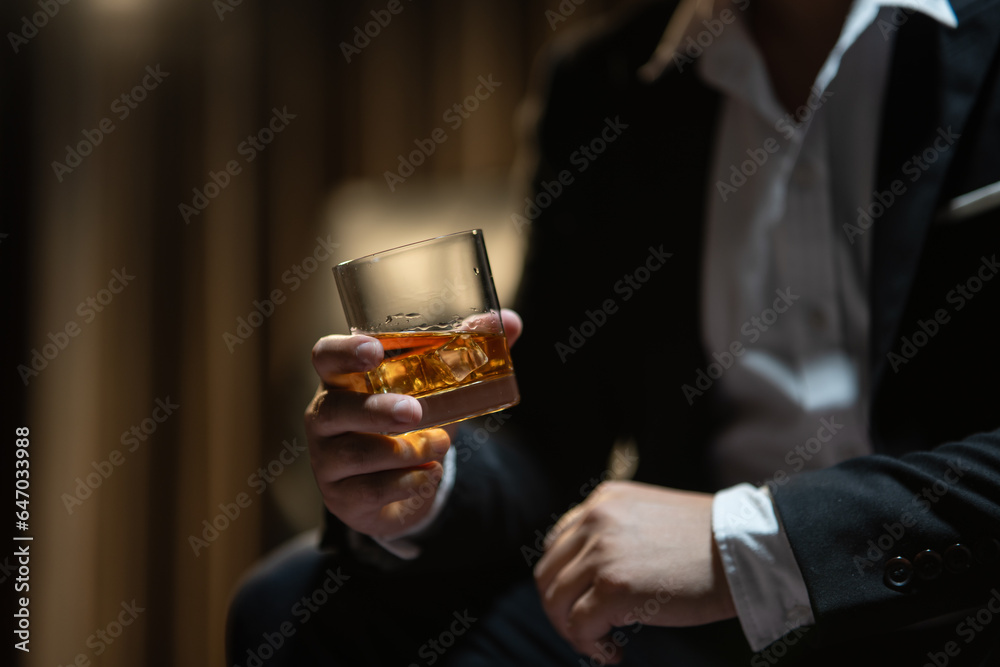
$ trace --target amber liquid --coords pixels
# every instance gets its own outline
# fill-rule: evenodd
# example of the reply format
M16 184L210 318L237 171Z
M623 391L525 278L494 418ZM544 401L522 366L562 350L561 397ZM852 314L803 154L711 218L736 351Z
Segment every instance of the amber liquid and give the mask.
M365 374L369 393L401 393L417 397L423 407L423 417L417 428L437 426L497 411L518 403L519 397L506 339L502 333L453 332L406 332L374 335L381 343L385 352L384 359L378 368Z

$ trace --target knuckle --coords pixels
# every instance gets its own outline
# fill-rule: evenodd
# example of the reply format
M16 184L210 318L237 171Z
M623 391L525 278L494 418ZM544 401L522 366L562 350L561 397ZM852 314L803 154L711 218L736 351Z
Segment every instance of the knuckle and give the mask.
M309 402L306 406L303 417L306 424L308 426L314 423L319 418L319 409L323 402L325 393L323 390L319 390Z
M336 482L324 482L320 484L320 492L326 509L339 518L344 520L344 509L346 505L342 486Z
M383 504L383 500L387 494L384 485L375 482L374 480L366 479L358 483L354 495L356 500L356 504L360 506L379 506Z
M339 494L330 485L326 485L321 491L324 504L327 510L339 518L344 519L343 513L342 500Z
M607 509L600 505L594 505L584 514L581 520L584 524L591 527L595 527L603 525L609 518Z
M307 435L308 454L310 465L317 482L321 484L334 482L338 480L336 466L332 464L330 453L331 453L331 446L328 440L323 438L318 438Z
M599 597L614 597L624 593L628 592L628 583L621 577L612 572L602 568L596 575L593 580L594 593Z
M317 391L313 398L306 407L304 414L304 420L307 427L315 430L324 419L329 397L329 392L321 387Z
M339 444L336 451L336 463L337 467L349 470L358 469L362 469L372 460L373 455L369 446L363 441L353 438L343 438Z
M617 491L621 488L622 482L615 480L605 480L600 483L594 490L595 497L603 495L608 495Z
M383 395L376 394L366 398L362 404L362 411L367 424L374 431L380 430L381 426L386 419L386 403L383 399Z

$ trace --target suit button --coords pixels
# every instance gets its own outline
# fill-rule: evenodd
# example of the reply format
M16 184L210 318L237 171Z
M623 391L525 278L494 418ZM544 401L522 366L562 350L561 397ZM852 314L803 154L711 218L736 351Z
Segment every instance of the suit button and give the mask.
M909 560L901 557L897 557L890 560L886 565L884 571L884 581L885 585L891 588L902 588L907 586L912 579L914 572L913 567Z
M973 554L975 558L980 564L987 565L991 565L1000 561L1000 543L994 538L984 538L976 543L973 549Z
M943 570L944 564L941 555L935 551L931 550L925 550L917 555L914 559L913 563L914 569L918 577L923 580L933 580L940 576Z
M950 572L957 573L963 572L967 570L971 567L973 556L972 551L964 545L960 544L954 544L947 548L944 554L944 559L945 565Z

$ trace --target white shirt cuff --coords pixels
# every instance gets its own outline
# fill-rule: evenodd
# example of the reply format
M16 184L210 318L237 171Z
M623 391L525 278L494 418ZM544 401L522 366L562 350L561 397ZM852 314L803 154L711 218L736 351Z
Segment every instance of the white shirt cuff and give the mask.
M713 530L740 623L752 650L759 651L793 630L816 623L805 584L784 530L778 520L768 487L756 488L749 484L741 484L716 493L713 503Z
M410 539L417 536L431 526L442 510L453 488L456 474L455 447L453 446L447 452L442 462L443 476L437 488L433 503L427 514L420 520L402 532L389 538L381 537L372 537L374 541L387 551L404 560L411 560L417 558L420 554L420 547Z

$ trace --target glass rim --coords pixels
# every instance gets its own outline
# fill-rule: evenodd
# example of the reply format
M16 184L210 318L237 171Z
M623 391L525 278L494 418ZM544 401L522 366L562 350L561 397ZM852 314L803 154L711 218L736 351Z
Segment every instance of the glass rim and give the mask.
M476 228L445 234L405 244L340 262L334 266L334 270L356 263L359 263L370 260L375 257L384 256L412 249L418 246L427 245L452 237L466 235L478 236L483 239L483 233L481 228Z

